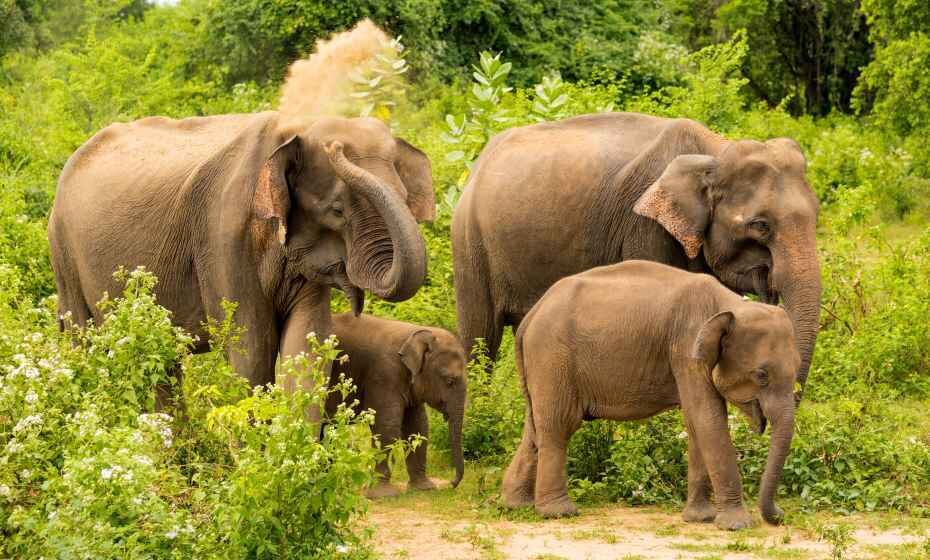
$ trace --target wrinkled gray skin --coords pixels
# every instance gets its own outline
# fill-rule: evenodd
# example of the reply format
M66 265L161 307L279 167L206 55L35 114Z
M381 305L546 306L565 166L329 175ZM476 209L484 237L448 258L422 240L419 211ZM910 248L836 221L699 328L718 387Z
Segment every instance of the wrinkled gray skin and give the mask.
M349 356L349 362L334 366L332 381L338 380L341 372L353 380L358 390L347 399L358 399L360 410L371 409L375 411L373 435L378 436L383 446L417 434L428 437L428 422L424 403L442 413L448 422L455 477L451 483L454 488L462 480L464 465L461 436L467 388L465 353L458 339L448 331L364 315L341 314L333 316L333 327L342 351ZM407 458L407 469L411 488L430 490L437 486L426 475L427 444L424 440ZM372 498L399 494L399 490L390 483L391 472L386 460L377 466L380 481L367 493ZM338 393L331 396L327 404L329 414L333 413L342 399Z
M818 330L821 287L815 233L819 203L805 179L806 160L794 140L779 138L764 142L727 140L694 121L624 113L605 113L512 129L493 138L480 156L454 214L452 235L459 332L468 350L477 338L484 338L493 360L505 325L518 325L530 308L556 280L595 267L632 259L656 261L679 268L710 273L737 293L754 293L770 304L782 301L793 323L802 358L798 381L805 383Z
M646 418L680 405L689 437L688 498L683 519L693 522L715 522L718 527L731 530L749 527L751 518L742 501L742 486L735 452L728 430L727 401L743 411L761 434L767 421L772 423L770 450L761 483L759 502L764 520L777 525L784 513L774 504L775 492L792 439L795 409L793 390L800 361L790 319L782 308L742 299L709 275L691 273L653 262L632 261L593 269L557 282L531 310L516 333L516 363L524 382L527 410L522 441L504 477L502 493L508 507L534 505L541 515L552 517L577 514L577 510L567 494L565 466L567 441L586 419L632 420Z
M235 370L255 385L273 382L277 355L291 356L307 350L306 337L311 330L323 336L330 331L330 289L344 289L356 312L362 309L364 288L391 302L411 298L424 280L427 251L416 221L433 218L434 210L430 162L422 152L392 135L384 124L374 119L321 118L300 129L283 127L276 112L175 120L157 117L105 127L72 155L61 174L49 228L52 261L59 293L59 309L78 325L102 318L96 303L104 293L117 294L121 289L111 276L117 267L143 265L160 279L155 291L159 303L173 312L175 323L199 337L198 352L206 349L207 337L202 327L208 316L222 317L221 300L237 301L236 321L248 328L242 338L244 352L229 355Z

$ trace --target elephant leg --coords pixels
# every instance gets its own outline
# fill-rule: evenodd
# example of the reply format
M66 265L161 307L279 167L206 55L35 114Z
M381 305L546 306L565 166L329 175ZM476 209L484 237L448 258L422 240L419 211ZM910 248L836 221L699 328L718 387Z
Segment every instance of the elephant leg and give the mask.
M378 403L372 403L376 412L373 427L373 436L380 440L381 447L386 450L390 446L396 443L402 437L403 408L399 406L378 406ZM390 457L386 452L384 457L375 467L377 475L375 483L365 494L372 499L399 495L402 491L391 483Z
M523 433L520 444L512 460L505 473L502 485L502 496L505 507L518 508L533 505L535 501L535 490L538 462L538 453L531 406L527 402Z
M469 360L475 359L474 348L477 339L483 339L489 361L489 369L493 368L502 337L504 322L504 315L497 307L486 283L489 276L478 272L474 262L469 264L455 267L456 300L458 331Z
M683 512L683 518L686 522L707 523L714 521L717 512L712 502L712 483L696 440L693 435L689 433L688 454L688 489L687 502Z
M703 376L692 375L688 381L679 385L685 422L696 443L704 465L712 484L715 497L717 511L714 521L717 526L724 529L733 530L750 527L751 517L742 500L742 486L734 448L729 433L726 404L723 399L712 387L698 385L708 383Z
M321 340L328 336L331 330L329 310L329 290L315 289L305 286L298 295L296 303L292 307L283 325L279 351L282 361L303 354L309 354L307 338L312 331ZM305 391L312 391L315 387L314 380L308 371L292 371L286 373L281 383L286 391L295 391L299 384ZM316 406L311 406L307 413L308 422L317 422L321 419L323 402ZM329 382L332 364L323 364L325 383Z
M427 451L429 430L428 419L425 407L422 403L412 407L407 410L403 421L402 432L405 440L414 435L419 435L425 438L406 458L406 464L409 480L409 487L420 490L436 490L436 484L428 478L426 470L427 462Z

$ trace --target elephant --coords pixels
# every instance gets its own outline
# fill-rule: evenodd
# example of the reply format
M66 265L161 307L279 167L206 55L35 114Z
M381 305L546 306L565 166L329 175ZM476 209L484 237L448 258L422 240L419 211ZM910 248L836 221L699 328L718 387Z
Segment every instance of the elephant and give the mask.
M243 352L230 352L231 366L254 386L275 382L275 360L306 352L309 331L325 336L331 330L330 294L333 287L344 290L356 314L363 309L365 289L391 302L411 298L424 281L427 263L425 244L416 221L433 219L435 210L430 161L420 150L391 134L387 126L374 118L321 117L302 125L285 122L276 111L172 120L158 116L109 126L92 137L71 156L60 175L48 232L62 318L77 326L102 319L96 303L105 292L115 293L120 289L112 275L116 268L143 266L157 276L156 300L172 312L174 323L196 336L195 353L208 348L204 324L208 317L223 317L222 300L237 301L236 321L247 328L241 338ZM284 380L285 388L294 389L296 375Z
M578 513L566 491L566 443L584 420L600 418L616 420L643 419L680 406L688 434L688 488L684 519L693 522L715 522L720 529L748 528L751 518L743 502L737 458L728 430L727 401L746 414L760 434L771 420L771 440L759 498L763 519L778 524L784 514L773 501L794 430L796 376L801 360L790 319L784 308L741 298L708 274L694 273L651 261L632 260L589 270L557 281L534 306L518 328L515 340L516 360L527 404L522 440L504 476L501 493L506 507L534 506L546 518ZM717 505L711 503L711 489Z
M427 437L429 427L424 403L443 414L449 424L450 443L455 474L451 484L455 488L463 478L464 464L461 436L467 389L466 363L464 350L456 336L440 328L422 326L363 314L358 317L346 313L333 316L334 333L339 341L340 350L348 356L348 361L338 363L333 369L331 384L336 382L341 374L352 380L357 388L354 397L358 402L356 408L375 410L373 434L379 437L384 446L417 434ZM423 442L407 457L406 464L411 487L421 490L436 489L435 484L426 476L427 442ZM386 459L377 466L379 477L377 485L368 491L370 498L397 495L400 491L390 483L391 473ZM327 402L327 411L331 415L343 400L342 395L334 391Z
M544 292L561 278L599 266L635 259L654 261L696 272L708 272L739 294L755 293L768 303L782 302L792 320L802 359L798 379L804 388L819 327L821 284L815 234L819 202L805 179L806 161L797 142L787 138L730 141L694 121L620 112L595 114L511 129L492 138L476 161L453 215L452 240L459 334L470 354L476 338L484 338L491 361L495 359L505 324L515 328Z

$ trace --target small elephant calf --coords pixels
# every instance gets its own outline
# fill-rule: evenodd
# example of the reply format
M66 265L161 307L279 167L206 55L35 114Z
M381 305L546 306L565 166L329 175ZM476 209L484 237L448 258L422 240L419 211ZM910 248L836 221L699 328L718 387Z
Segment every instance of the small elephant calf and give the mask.
M457 338L446 330L385 319L363 314L357 317L350 313L333 316L333 331L339 341L339 346L349 357L348 363L335 363L332 374L334 382L342 372L357 385L357 392L349 397L359 400L359 409L372 409L376 412L372 435L379 437L383 446L415 434L428 436L428 422L424 402L443 414L448 422L455 476L451 484L454 488L462 479L464 467L461 434L467 386L465 353ZM410 487L425 490L434 489L435 485L426 475L427 444L423 442L406 458ZM367 494L373 498L399 494L399 490L390 483L390 469L386 459L376 467L381 479ZM330 415L340 403L341 395L333 394L326 405Z
M534 504L538 513L548 517L577 514L577 509L566 493L566 444L584 420L602 418L617 420L643 419L680 405L688 433L688 500L683 514L685 521L710 522L728 530L749 527L751 518L742 501L742 486L735 453L728 430L727 401L743 411L761 434L767 420L772 422L772 437L759 497L762 516L768 523L778 524L783 514L773 501L777 485L792 440L795 408L795 377L801 363L789 317L782 308L742 299L708 275L692 273L653 262L629 261L564 278L547 291L522 322L516 336L516 363L523 379L527 409L522 441L506 472L502 492L505 504L513 508Z

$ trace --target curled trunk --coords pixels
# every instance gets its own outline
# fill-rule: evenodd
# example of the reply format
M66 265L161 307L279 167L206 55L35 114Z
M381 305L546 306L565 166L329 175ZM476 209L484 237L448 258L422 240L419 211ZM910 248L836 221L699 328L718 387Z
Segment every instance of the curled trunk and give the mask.
M790 449L794 428L794 418L795 408L792 403L787 403L777 415L769 415L772 422L772 430L769 450L765 467L760 486L759 503L762 516L765 521L776 526L782 521L783 513L774 503L774 499L787 455Z
M424 281L426 273L426 248L415 219L404 201L383 181L373 174L348 160L345 156L341 142L334 142L327 147L331 164L338 175L350 188L356 200L348 216L349 228L347 273L353 284L367 289L387 301L403 301L413 296Z

